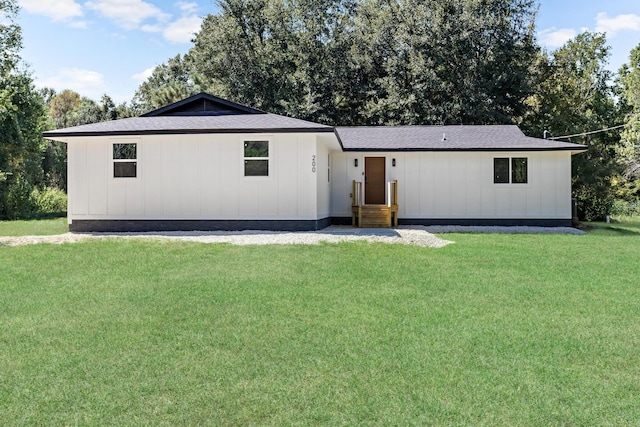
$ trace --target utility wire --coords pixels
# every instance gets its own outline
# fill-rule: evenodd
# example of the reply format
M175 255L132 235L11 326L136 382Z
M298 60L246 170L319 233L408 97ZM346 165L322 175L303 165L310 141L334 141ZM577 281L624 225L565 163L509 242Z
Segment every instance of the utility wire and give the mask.
M546 138L546 139L553 140L568 138L580 136L584 136L592 134L599 133L607 131L616 129L627 126L626 124L622 124L624 125L620 125L603 129L577 134L569 135L565 136L553 137Z

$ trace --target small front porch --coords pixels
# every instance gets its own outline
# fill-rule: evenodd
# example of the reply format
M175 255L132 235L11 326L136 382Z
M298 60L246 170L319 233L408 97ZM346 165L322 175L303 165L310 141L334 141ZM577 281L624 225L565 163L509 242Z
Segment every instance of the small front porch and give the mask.
M398 226L398 180L387 182L386 200L384 204L365 204L364 199L364 195L363 182L352 180L352 226L364 228L388 228Z

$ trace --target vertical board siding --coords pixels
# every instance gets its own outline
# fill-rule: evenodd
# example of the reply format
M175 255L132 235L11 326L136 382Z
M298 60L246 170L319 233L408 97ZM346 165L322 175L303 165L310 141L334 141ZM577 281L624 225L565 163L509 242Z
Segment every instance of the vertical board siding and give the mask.
M317 155L316 150L316 139L307 134L295 134L297 140L298 148L298 157L297 161L298 167L297 182L292 184L297 186L297 203L298 217L308 219L317 218L317 189L316 174L312 173L311 168L311 160L313 155Z
M298 217L298 205L296 197L290 197L292 183L296 182L298 174L298 144L296 140L289 138L279 142L277 155L279 163L282 167L276 167L277 175L276 179L278 206L278 215L282 217Z
M326 216L330 212L329 190L326 178L326 163L327 149L319 143L315 134L212 134L208 135L161 135L130 138L88 137L76 138L68 144L69 182L69 219L96 219L175 220L200 219L223 220L259 219L270 220L316 220L320 212ZM243 144L246 139L270 139L270 177L244 177ZM138 143L137 178L113 178L111 152L112 143L125 141ZM325 153L324 167L318 164L316 173L311 172L311 159L314 154L320 160L319 150ZM322 206L318 207L318 193L321 189Z
M68 188L69 212L73 215L86 215L89 211L89 185L90 183L89 170L87 162L87 147L83 140L68 142L68 165L77 165L77 167L69 168L68 173Z
M68 143L69 183L69 219L216 219L312 220L331 216L342 217L351 215L351 184L353 180L362 181L365 156L386 157L386 179L399 181L399 217L408 219L434 218L470 219L495 218L567 219L571 217L571 156L569 152L377 152L371 153L330 151L325 142L315 134L232 134L143 136L132 138L87 137L74 138ZM247 139L270 139L270 177L244 177L243 142ZM138 178L112 178L111 144L117 141L138 142ZM493 184L493 157L528 157L528 182L524 184ZM313 155L316 160L316 172L311 171ZM330 155L330 181L326 179Z
M201 212L204 216L209 215L215 217L220 217L221 213L221 205L222 201L220 187L219 183L223 180L220 174L220 167L217 161L220 155L220 144L212 143L213 136L203 136L199 142L200 153L198 170L199 174L198 181L200 185L199 196L201 207Z
M327 171L329 167L328 158L329 152L325 145L317 141L316 145L315 166L316 170L314 174L317 184L317 218L325 218L330 216L331 206L330 194L331 188L330 180L327 179ZM309 161L309 166L311 169L311 158Z
M87 166L86 171L95 171L95 173L87 173L87 189L92 189L88 193L88 213L91 215L105 215L107 212L107 179L111 170L107 169L108 161L103 154L107 148L106 144L102 144L86 145L86 161ZM101 174L97 171L105 171Z
M389 170L387 180L398 179L399 191L399 217L410 219L511 219L569 219L571 215L570 208L571 186L571 153L564 151L551 152L440 152L332 153L332 216L341 217L350 216L350 199L341 195L349 193L352 179L362 180L350 172L361 169L353 167L353 158L363 159L367 156L386 156ZM493 184L493 157L528 157L528 182L524 184ZM391 166L391 158L396 158L396 167Z

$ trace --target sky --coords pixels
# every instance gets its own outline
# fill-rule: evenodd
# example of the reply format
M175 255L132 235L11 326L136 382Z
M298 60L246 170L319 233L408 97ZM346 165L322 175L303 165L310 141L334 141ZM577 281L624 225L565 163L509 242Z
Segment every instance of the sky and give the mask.
M217 11L213 0L17 0L21 8L18 24L22 27L24 48L20 54L33 74L37 87L50 87L56 90L70 89L97 101L105 92L117 102L130 101L139 85L148 77L153 69L175 55L186 53L192 45L190 40L200 27L203 17ZM584 30L605 32L611 49L609 68L615 72L628 60L631 49L640 43L640 0L541 0L536 22L538 43L550 52Z

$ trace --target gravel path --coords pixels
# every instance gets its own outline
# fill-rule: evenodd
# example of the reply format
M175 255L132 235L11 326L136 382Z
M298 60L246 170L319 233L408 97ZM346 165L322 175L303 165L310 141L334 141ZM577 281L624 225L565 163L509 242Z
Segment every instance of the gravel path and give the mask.
M109 239L114 238L137 239L143 238L167 241L184 241L206 243L228 243L238 245L297 244L316 244L323 242L365 241L441 248L453 242L438 237L433 233L449 233L453 232L470 233L543 233L566 234L586 234L582 231L567 227L473 227L451 226L403 226L393 229L360 229L347 226L331 226L316 232L281 232L259 231L223 231L203 232L199 231L183 232L106 233L67 233L59 235L39 236L0 237L0 246L14 246L43 243L58 244L79 242L90 239Z

